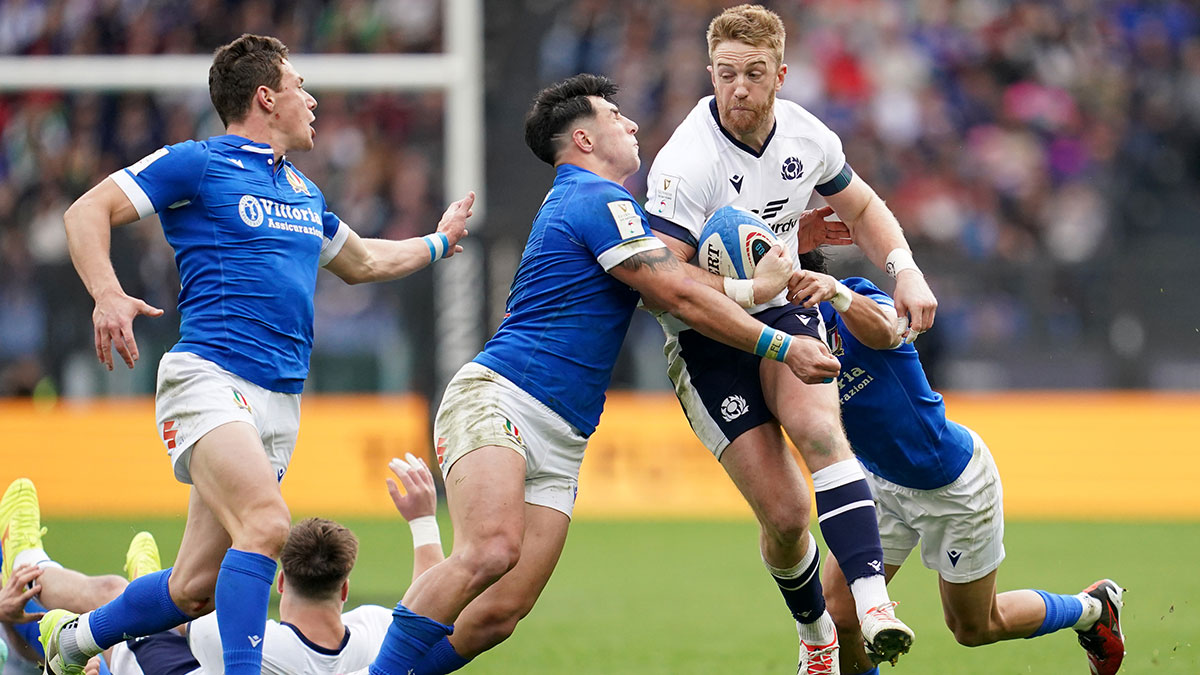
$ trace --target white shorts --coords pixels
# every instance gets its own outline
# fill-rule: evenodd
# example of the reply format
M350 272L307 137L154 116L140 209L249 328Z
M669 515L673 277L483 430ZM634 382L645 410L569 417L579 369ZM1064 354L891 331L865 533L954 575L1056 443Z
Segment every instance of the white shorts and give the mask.
M946 486L932 490L920 490L901 486L865 471L876 501L880 536L886 564L900 566L919 541L923 565L938 572L949 583L967 583L982 578L998 568L1005 556L1003 541L1004 526L1002 485L993 459L987 447L976 433L971 432L974 442L973 456L958 478Z
M194 354L183 352L167 352L159 362L155 403L158 430L170 456L176 478L187 485L192 483L189 465L192 448L198 440L216 427L232 422L247 422L257 429L265 452L280 482L286 471L298 436L301 395L270 391L229 372L214 363Z
M587 440L580 432L541 402L496 372L475 362L469 362L462 367L447 386L436 416L434 426L438 462L444 478L456 461L474 450L487 446L507 447L522 455L526 462L525 499L527 503L555 509L571 517L578 488L578 478Z

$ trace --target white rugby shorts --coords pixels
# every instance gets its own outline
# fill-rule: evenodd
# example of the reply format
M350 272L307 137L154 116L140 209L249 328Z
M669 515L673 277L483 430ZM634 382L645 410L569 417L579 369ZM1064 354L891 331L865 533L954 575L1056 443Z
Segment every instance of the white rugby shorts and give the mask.
M527 503L555 509L571 517L578 487L578 478L587 440L579 431L540 401L498 373L475 362L469 362L462 367L447 386L435 418L434 427L438 461L443 477L447 476L454 463L468 453L485 446L497 446L509 448L523 456L526 462L525 499Z
M191 353L181 352L167 352L159 362L155 402L157 428L171 459L176 479L186 484L191 484L190 464L191 450L199 439L217 427L232 422L246 422L257 428L264 450L280 482L286 471L298 436L300 413L300 395L270 391L225 370L213 362Z
M886 564L900 566L920 541L922 563L950 583L966 583L980 579L998 568L1005 556L1003 541L1004 524L1002 487L997 468L986 444L972 431L974 446L973 456L959 477L950 484L934 490L920 490L897 485L865 470L876 504L880 536Z

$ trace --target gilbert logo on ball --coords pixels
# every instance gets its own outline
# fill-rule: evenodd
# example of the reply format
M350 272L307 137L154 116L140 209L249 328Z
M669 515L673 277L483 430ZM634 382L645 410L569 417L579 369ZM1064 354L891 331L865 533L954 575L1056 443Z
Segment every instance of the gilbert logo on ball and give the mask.
M719 209L709 218L700 234L700 245L697 253L700 265L712 273L728 277L746 279L752 277L757 264L778 240L768 225L757 215L750 211L732 206L726 206Z

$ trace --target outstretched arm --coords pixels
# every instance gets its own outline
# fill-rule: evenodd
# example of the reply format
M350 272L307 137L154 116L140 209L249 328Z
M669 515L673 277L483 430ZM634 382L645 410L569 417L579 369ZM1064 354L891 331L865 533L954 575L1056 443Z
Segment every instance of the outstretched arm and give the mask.
M876 266L895 277L896 283L893 295L901 322L910 325L912 333L907 338L911 342L915 335L932 327L937 306L937 301L912 257L911 251L898 222L890 210L869 185L856 175L846 188L825 198L849 228L853 240Z
M125 293L117 278L110 258L111 228L138 220L137 210L129 199L111 178L107 178L74 202L63 215L70 257L87 290L95 302L93 316L95 349L99 361L112 371L114 365L111 351L114 347L130 369L140 357L132 329L133 319L139 315L158 317L163 311Z
M804 270L798 274L790 287L789 300L807 307L815 307L821 302L830 302L838 313L847 328L859 342L871 349L879 350L892 349L900 345L902 339L897 329L897 317L894 308L879 303L850 289L831 276L810 270Z
M445 557L441 542L436 518L437 496L432 474L425 461L409 453L405 459L394 458L388 465L404 487L403 492L391 478L386 479L389 493L397 509L409 524L412 531L414 548L413 581L431 567L442 561Z
M423 268L442 257L449 257L463 250L457 243L467 236L466 222L472 213L471 209L475 199L475 192L470 192L463 199L450 204L444 213L434 234L401 240L365 239L351 231L348 238L340 251L325 267L349 284L392 280L406 276Z

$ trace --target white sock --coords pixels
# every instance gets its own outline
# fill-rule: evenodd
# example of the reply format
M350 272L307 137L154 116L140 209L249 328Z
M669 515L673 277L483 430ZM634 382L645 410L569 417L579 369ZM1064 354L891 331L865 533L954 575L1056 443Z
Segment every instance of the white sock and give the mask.
M1079 598L1083 605L1083 610L1079 620L1073 625L1073 629L1082 631L1090 629L1099 619L1102 612L1102 604L1098 599L1086 593L1079 593L1075 597Z
M817 621L806 624L797 622L797 629L801 641L810 645L828 645L837 639L836 627L828 611L825 611Z
M35 565L44 569L50 567L62 568L61 564L51 559L45 551L41 548L34 548L21 551L14 557L14 569L24 564Z
M95 641L90 626L90 618L93 612L86 612L79 617L77 626L75 632L75 643L79 650L90 657L103 651Z
M854 598L860 624L868 611L882 604L890 602L890 598L887 592L885 577L881 574L858 578L850 584L850 589Z

